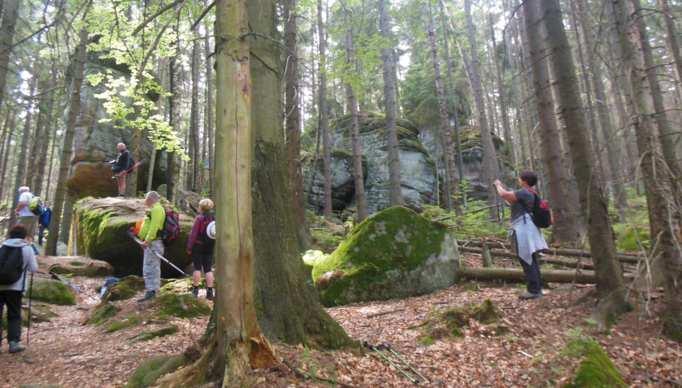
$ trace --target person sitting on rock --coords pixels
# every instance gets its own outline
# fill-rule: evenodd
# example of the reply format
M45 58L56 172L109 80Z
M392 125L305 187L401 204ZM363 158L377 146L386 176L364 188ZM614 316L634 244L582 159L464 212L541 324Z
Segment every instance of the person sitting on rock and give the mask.
M118 192L118 196L123 197L125 196L126 188L126 178L133 164L132 159L126 145L123 143L118 143L117 148L118 154L116 159L109 162L112 166L112 171L114 174L114 178L117 179Z
M142 246L144 250L143 259L143 275L146 291L144 297L137 302L143 302L154 298L160 287L160 259L158 255L164 255L164 245L161 236L165 220L165 211L160 202L160 195L155 191L150 191L145 196L145 204L148 209L145 220L143 222L138 236L142 241Z
M20 224L10 228L9 237L0 248L0 270L0 324L2 320L3 308L7 305L7 337L9 344L9 353L17 353L26 349L20 342L21 332L21 317L22 295L26 288L26 272L36 273L38 266L33 248L26 240L27 236L27 229ZM2 325L0 325L0 346L2 342Z
M499 180L494 181L499 196L511 205L511 228L510 233L513 246L523 268L527 283L527 291L520 296L521 299L534 299L542 297L542 283L538 256L541 251L548 249L547 244L542 234L533 221L530 211L534 207L537 196L534 188L538 181L537 176L534 172L526 171L521 174L518 180L521 189L514 191L507 190Z
M215 203L206 197L199 202L199 210L200 214L195 219L187 245L187 253L192 259L194 269L193 276L193 288L192 292L195 297L198 297L202 269L204 273L206 281L206 298L210 300L214 299L214 278L212 270L213 260L214 240L208 235L207 230L208 225L215 220L212 211Z

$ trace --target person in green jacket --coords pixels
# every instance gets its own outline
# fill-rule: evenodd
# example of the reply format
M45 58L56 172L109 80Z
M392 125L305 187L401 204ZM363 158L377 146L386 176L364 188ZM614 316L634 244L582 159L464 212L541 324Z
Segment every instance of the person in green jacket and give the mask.
M154 298L160 287L160 260L159 255L164 255L164 246L161 234L165 220L165 211L160 202L160 195L154 191L150 191L145 196L145 204L148 208L146 216L141 228L138 236L143 242L142 246L144 250L143 263L143 276L145 284L145 296L137 302L143 302Z

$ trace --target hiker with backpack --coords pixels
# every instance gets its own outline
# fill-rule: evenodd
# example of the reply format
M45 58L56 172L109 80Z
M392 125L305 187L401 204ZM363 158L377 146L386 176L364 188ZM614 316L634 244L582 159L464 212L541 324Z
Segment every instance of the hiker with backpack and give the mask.
M145 196L145 206L148 208L145 219L142 224L138 236L142 242L142 246L144 250L143 257L143 276L145 284L145 296L137 302L143 302L154 298L160 287L160 259L158 255L164 255L164 244L162 238L162 233L166 219L166 212L160 202L161 196L155 191L150 191Z
M537 183L537 176L534 172L526 171L519 176L518 182L522 189L514 191L506 189L500 181L496 180L494 184L500 197L506 201L511 207L511 226L510 235L514 249L522 265L527 283L527 291L520 295L521 300L536 299L542 297L542 283L539 262L539 253L549 248L539 228L551 226L551 216L546 201L542 201L534 188Z
M15 210L17 217L17 224L23 225L27 231L27 235L26 239L30 242L32 242L35 234L37 213L36 215L31 209L32 204L35 204L35 196L31 193L30 188L26 186L23 186L18 189L19 197L17 202L17 206Z
M198 298L202 269L205 275L206 285L206 297L209 301L214 299L214 278L212 270L215 235L212 239L207 227L215 220L212 211L214 207L214 202L206 198L199 201L199 210L200 214L195 219L187 245L187 253L192 259L194 269L193 276L193 285L192 294Z
M38 224L39 228L38 233L38 244L42 246L43 244L43 240L45 231L48 230L49 226L51 222L52 215L52 211L49 206L45 205L41 213L38 218Z
M7 337L10 353L22 352L25 348L21 343L21 317L22 295L26 288L26 272L36 273L38 266L33 248L26 240L27 236L27 229L22 225L16 225L10 229L9 237L0 248L0 323L2 319L4 306L7 305ZM2 325L0 325L0 347L2 343Z
M119 197L124 197L126 190L126 180L127 174L131 171L135 164L134 160L127 149L127 146L123 143L118 143L117 148L118 154L116 159L109 162L112 166L111 168L114 175L113 178L117 180L118 194Z

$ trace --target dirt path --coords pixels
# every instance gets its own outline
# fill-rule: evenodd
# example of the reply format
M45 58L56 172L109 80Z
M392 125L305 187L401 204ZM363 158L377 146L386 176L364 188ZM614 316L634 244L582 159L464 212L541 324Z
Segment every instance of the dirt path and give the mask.
M30 334L30 343L26 351L16 355L8 354L5 342L0 357L0 387L15 387L25 384L52 384L64 387L115 387L122 386L141 361L151 356L161 354L179 354L202 334L206 324L206 319L183 320L175 319L170 322L180 328L174 336L157 338L146 342L131 342L131 337L141 332L155 328L159 324L148 322L139 326L112 333L106 333L103 327L83 324L89 310L99 302L95 289L104 282L100 279L74 278L74 284L80 288L77 306L51 306L51 310L59 315L51 321L33 324ZM26 328L22 333L22 341L26 342Z

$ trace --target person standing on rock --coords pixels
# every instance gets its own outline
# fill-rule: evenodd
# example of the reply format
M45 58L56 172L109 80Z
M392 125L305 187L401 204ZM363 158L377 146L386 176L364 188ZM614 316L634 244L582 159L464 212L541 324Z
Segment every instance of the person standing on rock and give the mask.
M533 172L527 171L522 173L518 179L521 189L514 191L507 190L498 179L494 182L498 195L511 206L511 228L510 233L513 246L523 268L527 283L527 291L520 295L520 299L536 299L542 297L542 283L539 262L539 255L541 251L548 249L545 239L533 220L530 212L539 198L534 188L537 183L537 175Z
M26 240L27 236L27 229L20 224L10 228L9 237L0 248L0 324L2 320L4 306L7 305L7 337L10 353L17 353L26 349L20 342L21 336L21 317L22 295L26 288L26 272L36 273L38 266L33 248ZM2 343L2 325L0 325L0 346Z
M112 172L114 173L114 177L117 181L118 191L118 197L125 197L127 175L133 165L133 161L125 143L118 143L117 146L118 155L116 159L111 161L112 167Z
M212 270L214 246L215 241L209 236L208 227L215 220L212 211L215 203L206 197L199 202L199 214L196 218L191 231L187 246L187 253L192 259L194 269L193 276L193 287L192 294L198 298L202 269L204 273L206 281L206 297L209 301L214 299L214 278Z
M18 189L19 196L16 209L15 210L17 217L17 224L23 225L25 228L27 233L26 240L32 242L34 238L36 226L36 214L33 213L30 208L30 204L34 197L28 186L23 186Z
M160 195L155 191L150 191L145 196L145 204L148 209L140 230L138 237L142 240L142 246L144 251L143 258L143 276L145 284L145 296L137 302L143 302L154 298L160 287L160 260L159 255L164 255L164 245L161 236L166 215L164 209L160 203Z

